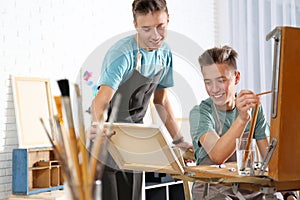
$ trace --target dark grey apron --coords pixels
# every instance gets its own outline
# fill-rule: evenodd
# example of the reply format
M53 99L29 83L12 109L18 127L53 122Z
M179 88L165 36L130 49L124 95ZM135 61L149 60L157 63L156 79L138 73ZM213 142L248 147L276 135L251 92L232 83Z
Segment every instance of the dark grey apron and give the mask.
M152 78L144 77L137 69L133 72L132 76L119 87L111 101L108 111L108 119L115 101L116 94L121 94L121 100L115 122L134 123L143 123L143 119L147 110L150 98L156 88L162 73L162 69ZM131 172L118 170L117 166L113 160L110 155L108 155L107 164L104 169L102 180L102 200L141 200L142 188L142 172Z
M147 110L150 98L157 86L159 78L161 77L162 70L152 78L145 77L136 70L134 70L132 76L125 82L120 86L116 93L117 94L121 94L121 100L115 122L134 123L143 123L143 119ZM114 103L116 95L114 95L109 107L108 112L108 116L110 115L112 107Z

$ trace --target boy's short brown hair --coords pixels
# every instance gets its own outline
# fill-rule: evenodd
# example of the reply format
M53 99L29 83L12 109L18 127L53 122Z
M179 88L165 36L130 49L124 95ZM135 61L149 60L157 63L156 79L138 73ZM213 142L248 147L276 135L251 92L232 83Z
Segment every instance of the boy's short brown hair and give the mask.
M198 60L202 71L203 66L206 66L214 64L221 64L225 63L232 67L236 70L237 68L236 60L238 56L237 52L235 50L228 46L224 46L220 48L219 47L215 47L207 50L200 56Z
M156 11L164 11L168 14L167 4L165 0L134 0L132 4L132 10L134 21L136 20L136 16L137 14L141 14L145 15Z

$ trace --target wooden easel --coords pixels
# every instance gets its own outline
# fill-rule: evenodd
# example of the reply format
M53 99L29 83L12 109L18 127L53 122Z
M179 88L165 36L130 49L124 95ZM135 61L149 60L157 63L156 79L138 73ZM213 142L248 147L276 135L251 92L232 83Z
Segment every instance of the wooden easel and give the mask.
M271 138L276 138L278 142L278 145L269 163L269 176L278 181L296 181L300 180L300 151L296 150L300 145L300 131L299 127L300 123L300 107L299 100L300 96L299 92L300 78L299 80L300 68L298 66L300 62L300 28L284 27L276 27L267 37L267 39L274 38L275 42L274 51L273 76L272 89L273 92L272 97L272 114L270 123L271 127Z

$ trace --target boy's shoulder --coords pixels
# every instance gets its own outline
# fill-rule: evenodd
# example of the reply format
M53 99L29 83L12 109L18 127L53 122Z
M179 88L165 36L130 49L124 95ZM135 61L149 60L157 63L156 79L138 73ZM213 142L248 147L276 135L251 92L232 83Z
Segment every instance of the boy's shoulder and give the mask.
M210 112L212 111L212 100L210 98L206 98L208 99L202 100L200 104L196 105L192 108L192 111L197 111L206 110Z

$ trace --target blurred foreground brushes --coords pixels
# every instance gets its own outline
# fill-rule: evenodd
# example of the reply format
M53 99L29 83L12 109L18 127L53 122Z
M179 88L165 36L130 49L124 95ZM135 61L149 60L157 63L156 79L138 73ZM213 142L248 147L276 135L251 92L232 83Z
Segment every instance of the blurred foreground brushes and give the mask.
M101 178L103 167L101 167L102 163L97 161L100 151L102 156L106 154L105 152L101 152L106 144L106 135L103 129L103 120L97 124L97 136L95 140L95 143L92 148L92 152L90 155L86 144L85 130L83 118L82 103L82 99L78 85L75 84L77 112L74 116L78 118L74 121L71 103L69 82L66 78L58 81L57 80L62 96L56 96L55 99L58 116L54 116L50 120L52 135L47 129L42 118L40 120L53 147L56 156L59 160L62 166L64 173L64 177L68 185L71 197L74 200L91 200L95 199L94 194L97 184L95 184L96 174L97 178ZM78 127L78 133L74 130ZM78 124L74 126L76 120Z

